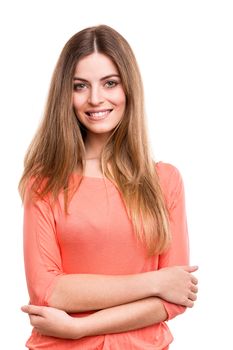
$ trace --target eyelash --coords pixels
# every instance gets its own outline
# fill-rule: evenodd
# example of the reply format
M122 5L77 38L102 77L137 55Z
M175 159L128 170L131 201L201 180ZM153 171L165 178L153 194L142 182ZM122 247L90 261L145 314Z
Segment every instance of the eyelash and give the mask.
M119 83L118 81L113 80L109 80L105 82L104 87L105 85L108 88L112 88L116 87ZM83 90L83 89L88 86L84 83L77 83L75 84L74 85L74 90L79 91ZM106 85L108 84L111 84L107 86Z
M74 90L83 90L84 86L85 87L87 86L83 83L78 83L74 84Z
M105 85L111 83L113 83L113 85L108 86L108 88L112 88L118 85L119 83L119 82L114 80L110 80L106 82Z

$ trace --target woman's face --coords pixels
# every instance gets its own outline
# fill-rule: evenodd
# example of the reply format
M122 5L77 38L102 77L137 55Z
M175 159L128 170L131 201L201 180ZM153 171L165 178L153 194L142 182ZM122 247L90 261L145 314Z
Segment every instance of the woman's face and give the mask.
M125 110L126 98L121 82L118 70L110 58L103 54L97 53L93 53L81 59L77 64L74 76L73 101L73 108L78 119L86 128L90 133L99 134L104 134L109 135L111 131L115 128L122 118Z

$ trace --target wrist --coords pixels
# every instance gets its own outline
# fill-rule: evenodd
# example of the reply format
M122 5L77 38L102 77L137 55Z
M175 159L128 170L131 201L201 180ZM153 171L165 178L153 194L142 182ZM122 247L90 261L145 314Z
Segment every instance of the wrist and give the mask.
M70 327L71 333L71 337L69 338L76 340L80 339L86 336L87 336L87 332L86 317L72 317L72 319Z
M160 286L159 275L159 271L150 271L152 272L148 272L149 285L151 296L155 297L159 297L160 295Z

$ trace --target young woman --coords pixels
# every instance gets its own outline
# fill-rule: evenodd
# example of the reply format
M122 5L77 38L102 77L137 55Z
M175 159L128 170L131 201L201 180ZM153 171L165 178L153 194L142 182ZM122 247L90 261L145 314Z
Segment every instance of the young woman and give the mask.
M186 307L192 307L196 299L197 280L193 273L198 267L188 265L188 240L182 178L174 166L161 162L155 163L150 154L146 135L142 83L135 57L127 41L113 29L104 25L83 29L69 40L62 51L53 75L43 121L26 155L24 172L19 187L24 203L24 246L25 266L30 302L21 309L29 315L34 330L26 345L29 349L83 349L144 349L167 349L173 338L165 321L183 313Z

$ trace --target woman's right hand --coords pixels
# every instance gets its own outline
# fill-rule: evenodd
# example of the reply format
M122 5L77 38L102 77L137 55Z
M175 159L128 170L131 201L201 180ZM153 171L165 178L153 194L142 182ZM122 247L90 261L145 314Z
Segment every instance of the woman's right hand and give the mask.
M197 298L196 294L198 290L197 285L198 281L196 277L191 274L199 268L196 266L175 266L163 268L154 272L156 277L156 288L155 295L162 299L172 303L181 305L187 307L193 307L194 302Z

